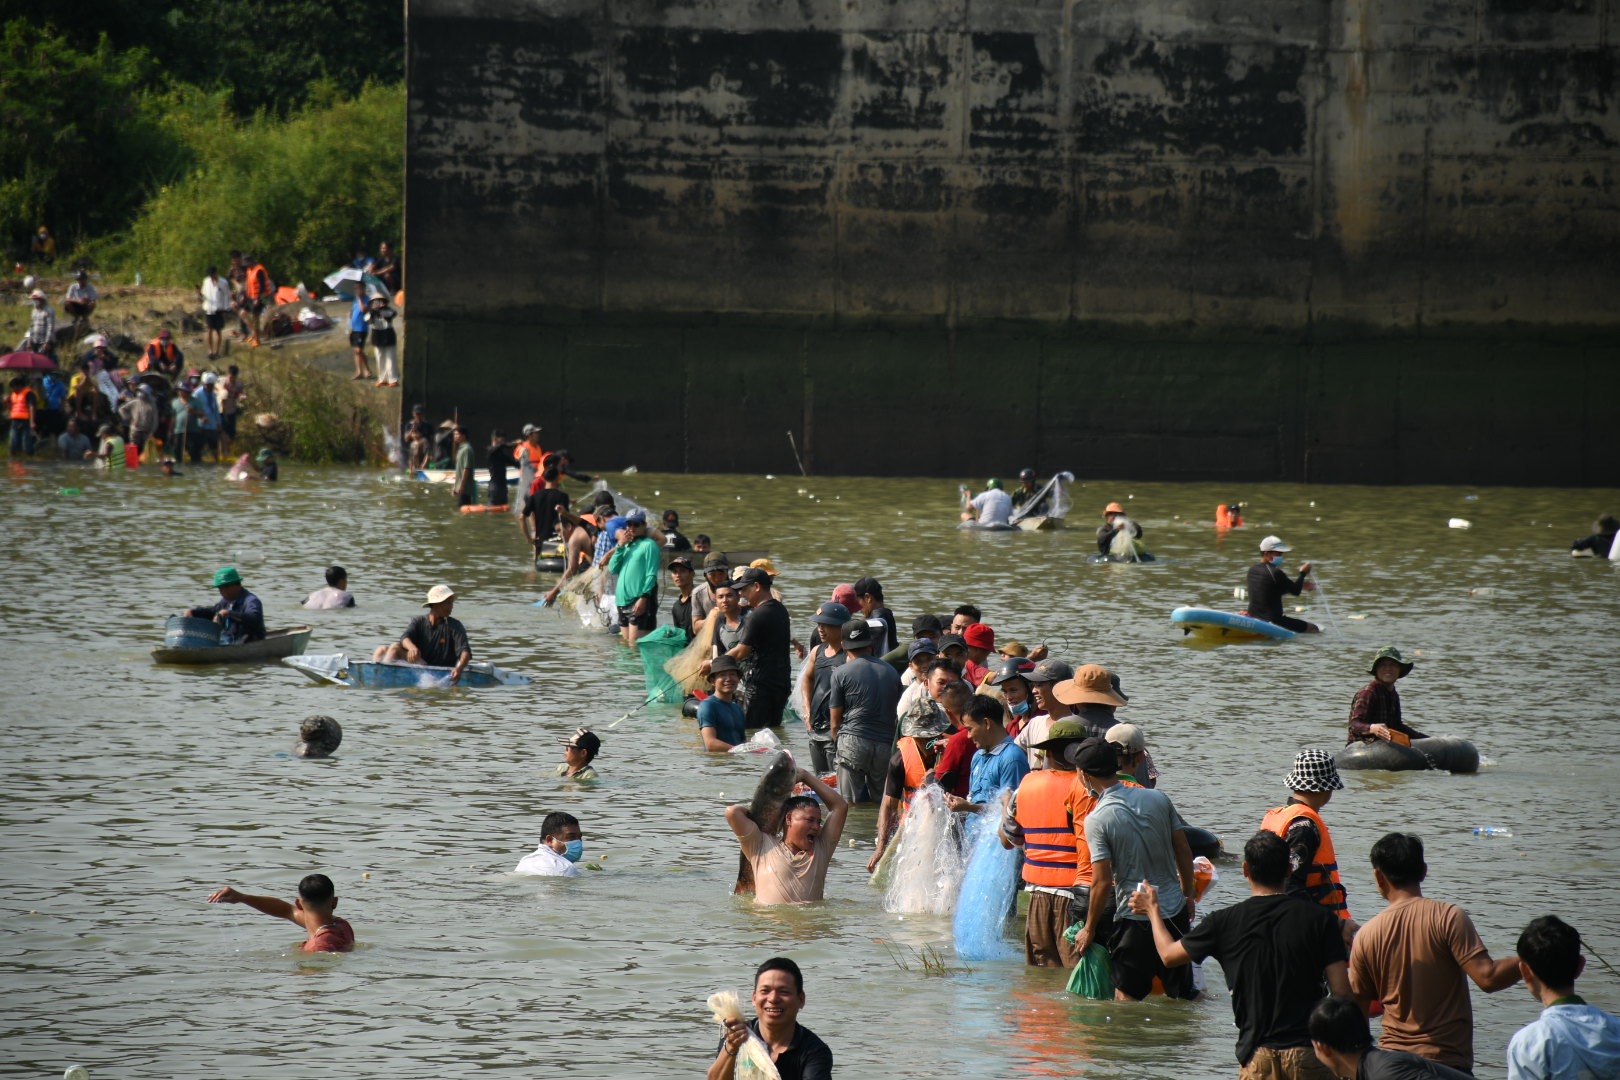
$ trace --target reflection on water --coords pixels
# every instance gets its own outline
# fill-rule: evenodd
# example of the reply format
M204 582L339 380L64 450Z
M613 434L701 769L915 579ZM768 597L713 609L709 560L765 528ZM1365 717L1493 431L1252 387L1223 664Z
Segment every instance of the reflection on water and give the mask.
M886 914L863 880L876 814L855 811L821 906L767 911L728 895L737 859L721 808L749 796L762 761L703 755L692 724L660 705L606 728L641 699L641 670L610 637L533 602L549 582L527 568L513 519L452 513L447 489L386 481L367 471L285 468L281 485L229 485L205 468L178 479L7 463L0 504L13 559L0 607L7 633L4 858L7 1029L0 1074L39 1076L79 1061L99 1077L470 1076L491 1069L691 1077L707 1066L717 1035L703 1002L717 988L743 989L760 959L785 952L807 971L807 1022L835 1048L842 1076L1231 1076L1234 1031L1219 973L1211 964L1212 1001L1121 1006L1071 998L1059 973L996 960L942 977L902 969L882 943L950 950L948 919ZM1355 915L1379 910L1364 852L1388 828L1418 830L1430 846L1430 894L1466 904L1498 956L1532 915L1560 911L1606 956L1620 955L1612 901L1620 652L1614 632L1620 574L1564 554L1594 515L1620 505L1616 491L1104 484L1074 487L1076 529L1043 535L958 532L952 482L639 475L628 491L724 546L768 548L800 620L839 582L874 573L902 621L971 600L1000 633L1118 671L1177 806L1237 847L1281 795L1280 781L1300 745L1336 746L1369 654L1387 642L1417 654L1417 670L1401 687L1408 715L1427 732L1471 736L1492 765L1477 776L1354 774L1328 807ZM313 624L312 651L362 653L399 633L432 583L452 583L477 656L536 679L532 686L477 692L378 692L317 686L286 667L156 668L145 656L171 610L207 599L213 569L236 564L276 625ZM1275 530L1320 569L1334 617L1326 636L1278 645L1188 648L1167 618L1183 602L1229 608L1260 536ZM340 958L298 954L296 928L202 900L220 883L285 897L314 868L331 873L363 948ZM570 882L509 875L556 807L579 815L597 872ZM1160 563L1088 566L1094 516L1113 498L1125 502ZM1475 1000L1481 1077L1500 1076L1506 1038L1536 1010L1518 988ZM582 723L605 733L597 784L555 778L561 739ZM345 742L329 761L290 758L299 720L314 712L338 717ZM347 566L358 609L305 612L295 607L333 561ZM1248 528L1219 536L1209 525L1216 503L1247 500ZM1620 1008L1620 983L1593 967L1581 990L1602 1007ZM1210 902L1240 899L1242 877L1228 872ZM1511 840L1475 839L1476 824L1511 826ZM1305 598L1313 622L1327 619L1321 596Z

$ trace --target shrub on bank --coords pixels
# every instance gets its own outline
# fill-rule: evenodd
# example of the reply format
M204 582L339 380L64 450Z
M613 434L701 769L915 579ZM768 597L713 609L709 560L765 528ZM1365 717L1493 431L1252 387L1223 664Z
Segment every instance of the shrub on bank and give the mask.
M279 454L297 462L363 464L386 461L383 433L385 418L361 384L309 366L298 359L259 349L250 358L235 352L230 359L241 367L248 400L240 424L238 440L243 451L252 452L265 445L273 446ZM265 413L279 418L279 425L265 429L256 421Z

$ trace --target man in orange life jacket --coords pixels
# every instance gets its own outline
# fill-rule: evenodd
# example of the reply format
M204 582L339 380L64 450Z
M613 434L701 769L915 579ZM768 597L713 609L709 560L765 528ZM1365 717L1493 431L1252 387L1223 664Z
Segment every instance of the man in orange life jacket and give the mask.
M892 839L916 792L933 779L933 772L946 741L954 730L942 710L909 713L903 718L902 733L890 758L879 814L876 848L867 865L868 873L874 871Z
M173 342L171 331L164 327L153 340L149 342L144 354L137 366L142 373L153 370L171 377L179 373L182 368L184 360L183 353Z
M1037 748L1047 751L1045 768L1026 773L1000 825L1003 847L1023 846L1022 886L1030 895L1025 934L1026 964L1034 966L1073 968L1080 958L1072 943L1064 938L1064 931L1074 920L1071 909L1082 912L1088 906L1091 880L1090 858L1084 835L1084 818L1096 800L1080 786L1084 800L1078 804L1073 799L1077 786L1075 768L1059 751L1081 742L1089 735L1084 723L1071 717L1055 721ZM1107 935L1092 935L1106 942Z
M1347 946L1359 927L1348 911L1345 891L1341 883L1332 838L1319 812L1343 785L1331 756L1324 750L1306 749L1296 754L1293 769L1284 781L1292 793L1286 804L1266 812L1260 828L1283 838L1289 849L1290 871L1284 887L1288 895L1325 906L1342 921L1341 927Z
M243 262L246 268L242 296L242 309L249 319L252 334L246 344L256 347L260 345L260 317L266 306L272 299L272 285L267 271L256 259L253 254L245 255Z

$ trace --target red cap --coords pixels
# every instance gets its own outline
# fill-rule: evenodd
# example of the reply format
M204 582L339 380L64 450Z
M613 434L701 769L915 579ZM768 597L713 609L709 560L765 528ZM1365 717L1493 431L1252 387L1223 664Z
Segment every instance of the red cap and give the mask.
M970 624L964 631L963 638L966 645L975 648L994 649L994 633L992 628L982 623Z
M167 338L171 337L170 329L164 328L159 331L158 338Z

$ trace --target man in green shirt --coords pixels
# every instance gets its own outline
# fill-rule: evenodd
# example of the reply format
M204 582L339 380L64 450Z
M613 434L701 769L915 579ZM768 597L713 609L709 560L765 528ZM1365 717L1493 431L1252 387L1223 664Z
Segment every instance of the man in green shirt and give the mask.
M477 489L474 477L473 448L465 428L458 426L453 429L453 443L455 447L454 467L455 471L454 492L457 507L464 507L477 503Z
M659 547L648 535L645 516L639 509L627 517L626 524L615 536L617 545L610 554L607 569L617 575L615 598L624 644L633 647L641 633L652 631L657 626L657 585L661 559Z

